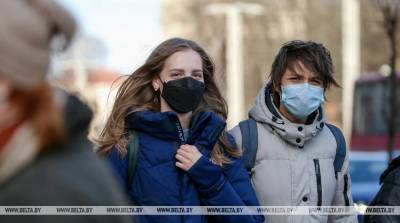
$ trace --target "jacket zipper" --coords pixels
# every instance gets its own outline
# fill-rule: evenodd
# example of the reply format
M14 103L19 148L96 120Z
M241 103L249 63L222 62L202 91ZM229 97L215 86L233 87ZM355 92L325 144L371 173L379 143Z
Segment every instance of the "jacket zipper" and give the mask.
M314 164L316 176L317 186L317 193L318 195L317 206L322 206L322 190L321 179L320 166L319 161L318 159L314 159Z
M344 186L343 193L345 202L345 206L349 206L349 202L350 204L349 199L347 194L348 186L348 176L346 173L344 176Z
M179 149L180 145L182 145L185 141L184 132L183 134L183 129L178 118L178 117L175 116L175 123L178 133L179 139L176 150ZM180 182L180 192L179 190L180 198L180 205L183 206L183 181L184 179L183 170L178 169L178 173L181 179ZM184 223L184 215L180 215L180 219L181 223Z

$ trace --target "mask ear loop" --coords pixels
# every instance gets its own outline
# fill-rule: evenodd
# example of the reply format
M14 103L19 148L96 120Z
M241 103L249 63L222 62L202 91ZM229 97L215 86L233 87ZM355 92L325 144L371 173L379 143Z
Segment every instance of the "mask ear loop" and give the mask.
M153 85L153 90L156 92L160 92L161 94L161 89L160 91L161 87L159 86L156 88L155 89ZM163 82L160 77L157 77L156 80L157 82L157 78L159 81L160 79L161 85L163 85L167 82Z
M154 95L153 102L158 108L158 110L160 110L161 104L161 87L159 86L156 88L155 89L153 85ZM157 77L158 81L159 79L162 84L163 84L163 83L160 77Z

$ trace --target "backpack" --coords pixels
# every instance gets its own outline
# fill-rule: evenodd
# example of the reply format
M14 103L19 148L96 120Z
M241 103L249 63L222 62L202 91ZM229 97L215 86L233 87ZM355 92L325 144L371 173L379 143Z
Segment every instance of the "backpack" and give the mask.
M258 137L257 124L255 120L250 118L239 123L239 127L241 132L242 138L243 161L247 171L250 177L252 176L253 170L255 163L258 146ZM341 171L346 155L346 146L345 139L340 129L335 126L331 124L326 123L326 125L330 130L333 134L337 143L336 153L333 165L334 165L335 176L337 179L337 173Z
M135 173L138 160L139 146L139 140L138 135L136 131L130 131L129 134L129 138L128 159L128 166L127 177L128 177L127 181L127 185L128 193L130 190L134 179L134 175Z

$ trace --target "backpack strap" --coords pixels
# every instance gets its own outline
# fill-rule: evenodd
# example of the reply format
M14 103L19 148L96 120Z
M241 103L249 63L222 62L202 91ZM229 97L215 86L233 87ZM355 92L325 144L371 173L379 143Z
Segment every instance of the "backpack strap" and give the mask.
M331 124L326 123L327 126L330 130L334 136L337 144L336 153L334 161L334 164L335 176L337 176L337 173L340 172L344 163L346 155L346 144L344 136L339 128Z
M130 131L129 134L129 139L128 160L128 178L127 187L128 191L130 191L134 178L136 168L138 160L139 146L139 141L137 132L133 131Z
M240 122L239 125L242 137L242 147L244 164L249 175L251 176L252 174L252 170L255 164L256 157L258 146L258 136L257 125L255 120L250 118L250 119L245 120Z
M255 164L256 156L258 148L258 136L257 125L255 120L251 118L240 122L239 125L242 137L242 142L243 158L246 169L250 176L252 175L252 170ZM325 123L330 130L334 136L337 144L336 153L333 166L334 164L335 177L339 171L340 172L343 166L345 160L346 154L346 144L344 136L340 129L335 126L331 124Z

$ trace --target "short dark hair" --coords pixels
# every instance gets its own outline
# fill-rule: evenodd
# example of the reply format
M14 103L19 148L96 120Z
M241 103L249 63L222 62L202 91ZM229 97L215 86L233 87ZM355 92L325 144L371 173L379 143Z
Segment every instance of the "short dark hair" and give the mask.
M294 40L286 43L281 47L274 60L271 69L270 78L272 81L274 89L281 86L281 80L284 73L287 68L292 68L298 60L303 63L306 68L314 72L320 76L323 82L324 89L326 89L333 85L337 87L341 87L340 86L333 77L334 69L331 57L329 50L322 45L322 44L311 41Z

